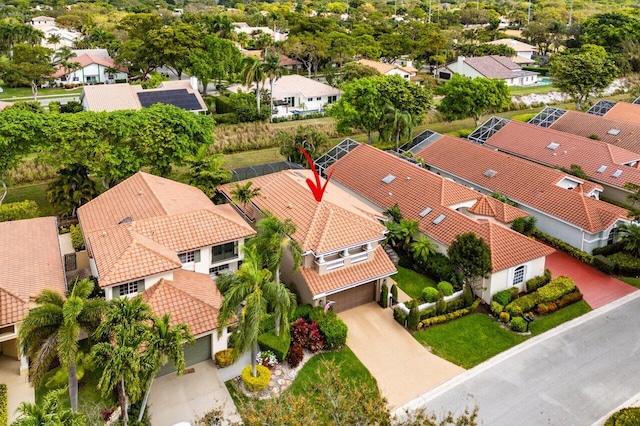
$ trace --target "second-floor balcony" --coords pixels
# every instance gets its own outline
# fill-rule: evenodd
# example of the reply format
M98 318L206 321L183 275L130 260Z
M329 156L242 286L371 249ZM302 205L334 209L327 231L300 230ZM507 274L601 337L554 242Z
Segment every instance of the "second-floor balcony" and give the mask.
M320 274L344 267L370 259L373 255L374 249L370 243L359 247L344 250L340 252L329 255L321 255L316 258L315 263Z

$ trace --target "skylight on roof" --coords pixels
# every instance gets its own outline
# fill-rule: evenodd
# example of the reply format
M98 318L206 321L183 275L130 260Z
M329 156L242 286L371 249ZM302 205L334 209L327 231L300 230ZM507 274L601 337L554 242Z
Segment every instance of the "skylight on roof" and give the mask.
M602 165L597 169L597 173L603 173L607 168L607 166L606 165Z
M560 145L560 144L555 142L551 142L545 147L552 150L556 150Z
M388 174L382 179L382 183L383 182L387 184L391 183L392 181L396 179L396 176L392 175L393 174Z
M437 225L443 221L446 217L446 215L445 214L441 214L433 220L433 224Z
M611 176L615 178L616 178L620 177L623 172L623 171L619 169L615 171Z
M617 135L622 131L619 129L613 128L611 129L610 129L607 133L611 135Z
M484 175L485 176L490 178L496 175L497 173L498 172L492 169L488 169L483 173Z
M432 208L428 207L427 207L419 213L419 216L423 218L424 217L432 211Z

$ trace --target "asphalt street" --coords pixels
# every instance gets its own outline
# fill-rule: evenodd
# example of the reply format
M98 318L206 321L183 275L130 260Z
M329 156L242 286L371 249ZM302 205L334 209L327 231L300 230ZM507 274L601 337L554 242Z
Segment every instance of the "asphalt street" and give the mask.
M640 297L636 292L609 306L601 308L545 334L532 339L459 376L413 401L409 406L422 406L439 415L450 411L461 413L467 407L478 406L481 424L494 426L507 425L590 425L640 392Z

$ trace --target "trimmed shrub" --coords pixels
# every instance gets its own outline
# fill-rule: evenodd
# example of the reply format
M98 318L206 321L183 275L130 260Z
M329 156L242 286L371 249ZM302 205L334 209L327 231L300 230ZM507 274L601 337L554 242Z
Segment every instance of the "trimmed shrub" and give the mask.
M494 316L498 317L504 310L504 305L501 304L496 301L492 301L491 304L491 311Z
M610 418L606 420L604 426L635 426L640 425L640 407L627 407L629 408L624 408L614 413Z
M256 366L257 373L257 377L253 377L251 374L252 370L252 366L250 365L243 368L241 375L243 383L247 390L252 392L256 392L264 390L267 386L269 382L271 377L271 373L269 369L261 365Z
M474 302L475 296L472 289L470 285L464 285L463 293L462 298L464 300L465 306L470 306Z
M312 352L316 352L323 349L326 343L325 339L318 327L317 322L309 323L303 319L300 318L291 325L290 333L291 337L291 343L300 345L304 348L308 349Z
M420 321L422 321L429 318L434 317L436 314L435 308L430 308L432 309L427 309L423 311L420 312Z
M537 290L537 294L539 295L542 302L552 302L557 300L561 298L565 295L575 290L575 284L571 278L562 276L554 279L548 284L544 286Z
M292 345L286 358L287 363L293 368L297 367L303 359L304 355L303 348L299 345Z
M510 319L510 317L509 313L505 312L501 312L499 315L499 321L503 322L504 323L509 323Z
M281 362L286 358L291 342L291 334L281 332L280 336L276 336L274 330L258 335L258 343L262 351L266 351L268 350L274 353L279 362Z
M510 325L513 331L518 332L525 332L526 328L526 321L521 317L516 317L511 320Z
M546 243L550 245L554 248L561 250L564 252L586 264L591 265L593 261L593 256L585 252L574 247L559 239L555 238L536 229L533 233L533 236L537 239Z
M445 313L447 310L447 302L444 300L442 292L438 292L438 298L435 305L435 311L437 315L441 315Z
M393 313L394 318L398 323L404 327L406 327L407 316L399 307L395 307L397 308L394 308L394 315Z
M512 317L520 316L532 310L542 301L539 294L535 292L523 296L515 300L507 305L505 309L510 315Z
M6 426L8 423L8 392L6 384L0 383L0 426Z
M624 241L618 241L618 242L602 247L593 249L591 253L595 256L600 255L609 256L616 253L623 251L626 244Z
M26 201L7 203L0 205L0 222L27 219L38 217L39 213L38 206L36 202L32 200L26 200Z
M493 295L492 300L498 303L503 306L507 305L511 302L512 298L511 292L508 290L503 290Z
M410 306L410 311L407 319L408 327L413 330L417 329L420 322L420 313L418 309L418 304L417 300L413 299Z
M520 292L519 288L517 286L513 286L504 291L508 291L509 292L511 296L511 300L513 300L517 297Z
M381 286L380 296L379 305L384 308L388 308L389 291L387 286L384 282Z
M215 362L219 367L224 368L230 366L234 361L234 351L232 347L227 349L216 352L214 358L215 358Z
M267 332L275 329L275 318L273 314L267 314L260 322L260 331L261 333L265 333Z
M70 233L72 245L75 251L80 251L85 249L85 244L82 229L80 224L75 225L70 225Z
M626 252L619 252L610 256L609 259L615 263L615 269L618 274L625 276L636 276L640 275L640 260L632 255Z
M391 291L390 289L392 300L395 303L399 302L398 301L398 291L396 283L391 286Z
M545 269L544 275L535 277L530 279L526 282L526 286L527 292L534 292L539 288L549 283L551 279L551 272L549 269Z
M437 289L445 296L451 296L453 293L453 287L449 282L443 281L437 284Z
M561 308L573 303L577 302L583 299L583 295L580 291L575 291L564 296L559 300L556 303L559 308Z
M328 317L318 322L318 326L325 339L327 349L334 349L339 348L345 345L348 331L347 325L338 317L334 313L334 318Z
M465 301L464 301L462 297L458 297L460 298L453 299L446 302L446 312L452 312L466 307Z
M311 311L314 308L309 304L305 304L303 305L298 305L294 311L293 320L300 318L307 320L309 319L309 315Z
M420 322L418 328L422 329L423 328L430 327L428 326L447 322L459 318L468 314L474 311L478 306L480 302L480 299L476 299L469 307L457 310L449 313L428 318Z
M432 303L437 301L438 297L438 291L436 288L430 287L425 287L422 292L423 300L424 298L425 302Z
M603 272L609 275L613 274L615 270L615 262L612 260L601 254L594 256L593 266Z

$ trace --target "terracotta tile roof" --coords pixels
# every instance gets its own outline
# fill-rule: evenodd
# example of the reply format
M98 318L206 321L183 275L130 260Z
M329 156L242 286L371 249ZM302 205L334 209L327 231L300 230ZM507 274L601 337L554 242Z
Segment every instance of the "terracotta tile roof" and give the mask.
M478 202L468 209L472 213L478 215L492 217L501 222L507 224L513 222L516 218L529 216L529 214L523 211L518 208L505 203L501 202L494 198L487 196L482 196L478 201Z
M202 191L194 187L143 172L138 172L78 209L78 216L85 233L116 225L126 218L130 218L133 221L209 208L213 208L214 204Z
M173 275L173 280L162 279L143 293L143 298L150 306L155 315L160 316L170 312L171 316L170 324L174 326L181 323L187 324L191 333L195 336L215 330L218 325L218 318L219 310L222 304L222 297L215 284L208 275L182 270L176 270Z
M255 187L260 188L260 195L253 200L253 204L262 211L269 211L281 220L291 219L297 228L293 238L300 243L304 251L313 251L316 255L331 252L360 243L383 239L387 229L378 221L380 214L365 204L329 182L322 201L318 203L314 198L306 183L306 178L313 179L311 170L300 170L298 171L284 171L250 179ZM219 188L230 200L233 185L229 184Z
M112 68L117 69L122 72L128 72L128 69L125 67L117 67L114 60L110 58L105 58L89 54L82 54L82 55L69 59L70 62L75 62L79 64L80 68L84 68L92 64L97 64L107 68ZM66 68L61 65L56 66L56 71L53 75L54 78L58 78L63 76L69 73L69 68Z
M505 227L488 221L477 221L450 207L463 202L475 202L481 195L477 192L448 180L396 157L365 144L361 144L330 167L327 171L333 171L333 178L382 208L389 208L397 203L405 217L418 221L421 231L448 246L460 233L473 232L484 239L491 246L494 271L500 271L552 253L552 249ZM388 174L393 174L397 178L387 184L381 180ZM433 209L422 218L419 214L428 207Z
M412 67L402 67L398 65L385 63L383 62L366 59L361 59L357 61L357 62L363 65L371 67L377 70L381 74L385 75L389 72L395 69L399 69L400 70L406 72L410 74L414 74L418 71Z
M518 203L524 204L575 225L591 233L598 232L608 228L619 219L627 218L627 210L584 195L585 189L591 190L594 185L588 182L587 188L577 185L574 192L555 185L566 177L579 181L583 180L557 170L497 151L481 145L449 136L444 136L416 154L416 157L422 157L428 165L448 172L489 191L497 191ZM496 172L493 176L489 177L484 174L490 169Z
M464 62L476 70L485 77L490 78L497 78L501 79L514 78L518 76L513 72L521 70L519 66L506 57L495 56L472 57L466 58L465 57Z
M565 113L549 127L552 129L585 137L593 135L597 135L600 141L608 143L635 153L640 155L640 123L631 123L623 121L615 120L583 112L570 110Z
M635 104L626 102L617 102L604 116L605 118L629 122L632 123L640 124L640 105Z
M44 289L50 289L64 294L66 290L66 283L58 237L56 217L44 217L40 218L5 222L0 222L0 325L7 324L21 320L29 309L28 303L30 299L34 298Z
M569 169L572 164L580 165L583 170L592 180L613 186L622 188L627 181L640 185L640 170L623 164L640 161L640 155L604 142L598 141L552 129L515 121L511 121L485 141L486 145L494 147L506 152L552 167L557 166ZM546 147L553 141L559 146L554 150ZM617 170L621 170L622 174L616 178L611 175ZM606 166L606 170L600 174L596 171L602 166Z
M337 269L320 275L315 268L301 268L300 271L313 296L341 290L348 286L358 283L366 283L378 278L389 276L396 273L396 268L387 255L382 247L378 246L375 251L373 260L366 261L350 266Z

